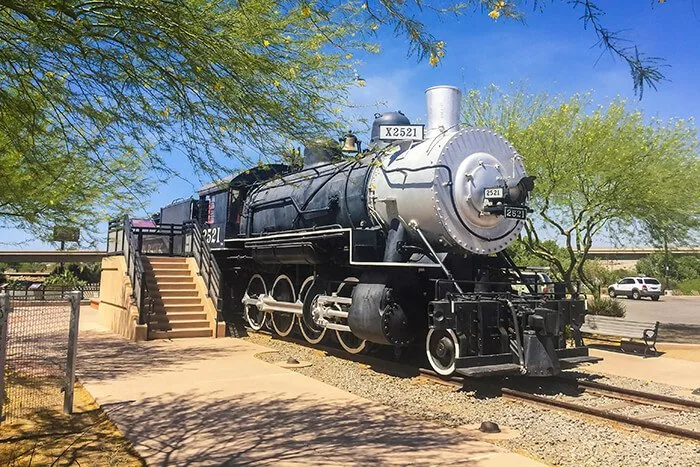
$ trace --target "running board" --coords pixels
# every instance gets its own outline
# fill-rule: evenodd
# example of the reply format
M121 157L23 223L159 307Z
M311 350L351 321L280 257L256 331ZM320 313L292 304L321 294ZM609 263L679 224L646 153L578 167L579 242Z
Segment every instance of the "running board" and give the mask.
M463 376L470 377L476 377L495 376L511 374L520 374L520 365L512 363L489 365L465 368L458 368L455 372Z

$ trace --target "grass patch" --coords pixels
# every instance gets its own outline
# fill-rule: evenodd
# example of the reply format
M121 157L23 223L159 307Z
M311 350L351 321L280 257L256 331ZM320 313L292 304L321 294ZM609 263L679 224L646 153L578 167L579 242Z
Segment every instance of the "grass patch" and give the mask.
M692 279L681 282L674 288L674 291L680 291L684 295L700 295L700 278L695 278L697 279Z
M65 414L57 407L35 409L21 419L13 419L0 424L0 465L11 467L19 466L44 465L128 466L145 466L145 462L136 452L117 427L106 416L94 399L80 384L76 382L74 396L75 413L70 416Z

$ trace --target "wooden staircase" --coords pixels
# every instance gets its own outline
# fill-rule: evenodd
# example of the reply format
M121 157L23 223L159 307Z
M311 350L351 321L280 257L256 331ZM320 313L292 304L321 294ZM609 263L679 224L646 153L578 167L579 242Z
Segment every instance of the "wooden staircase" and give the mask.
M148 318L148 339L162 339L192 337L213 337L212 325L207 319L204 303L208 298L200 296L195 283L195 273L189 267L185 257L174 257L142 256L149 296L153 299L153 309Z

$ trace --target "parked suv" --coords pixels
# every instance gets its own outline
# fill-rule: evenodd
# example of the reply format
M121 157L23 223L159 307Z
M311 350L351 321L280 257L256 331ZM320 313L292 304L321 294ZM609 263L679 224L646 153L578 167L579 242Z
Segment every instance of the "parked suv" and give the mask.
M536 289L536 293L541 294L546 294L552 290L552 281L548 274L544 272L530 271L521 271L522 280L523 281L512 285L513 290L519 294L524 294L529 293L528 285L534 288L535 284L537 285Z
M651 297L652 300L657 301L662 293L661 283L657 279L649 277L626 277L615 284L609 285L608 290L609 296L612 298L623 295L627 297L637 300L643 297Z

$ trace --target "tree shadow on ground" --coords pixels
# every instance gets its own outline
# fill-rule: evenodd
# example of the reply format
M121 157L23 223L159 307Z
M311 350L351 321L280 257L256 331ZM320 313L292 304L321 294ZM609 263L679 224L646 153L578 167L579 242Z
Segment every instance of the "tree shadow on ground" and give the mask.
M234 339L213 339L209 338L191 339L186 342L162 341L134 342L106 333L86 331L80 334L77 355L77 366L80 379L87 381L101 381L115 379L128 375L134 376L151 374L155 371L161 372L176 372L181 370L184 365L190 365L198 361L221 357L242 351L248 351L248 347L244 348L236 344Z
M146 464L135 452L130 444L81 386L77 384L75 395L75 409L72 415L64 414L61 406L45 407L29 407L24 410L22 417L11 417L0 425L0 465L14 466L37 465L104 465L141 466Z
M494 450L493 446L480 443L457 446L468 438L463 433L434 424L419 421L384 407L362 402L319 402L318 396L289 398L285 393L245 394L220 399L216 394L192 392L185 395L168 394L109 406L105 410L137 448L149 465L209 465L322 464L362 465L367 464L407 464L430 465L458 462L468 465L471 456L482 456Z

